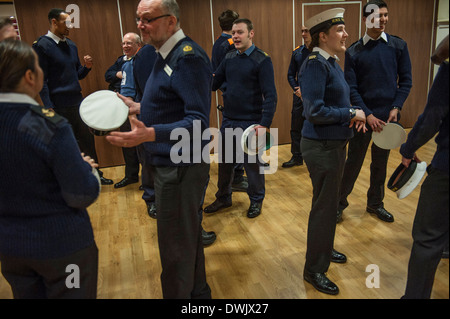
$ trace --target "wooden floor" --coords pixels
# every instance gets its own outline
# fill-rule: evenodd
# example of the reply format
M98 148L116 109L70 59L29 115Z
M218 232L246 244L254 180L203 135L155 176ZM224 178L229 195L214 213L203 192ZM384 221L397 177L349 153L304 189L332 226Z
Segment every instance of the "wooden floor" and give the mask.
M245 216L250 202L246 193L233 193L233 206L220 213L204 217L204 229L217 232L217 240L212 246L205 248L207 277L214 299L398 299L403 295L406 283L407 267L412 243L411 229L420 190L420 186L405 200L398 200L393 192L386 190L385 206L395 217L395 223L385 223L365 212L366 194L369 178L369 154L352 194L349 198L350 206L344 213L344 221L337 225L335 248L348 256L347 264L331 264L328 275L340 288L339 296L330 296L318 292L303 280L302 276L305 259L307 224L311 200L312 188L306 166L284 169L280 165L290 158L290 145L279 146L279 169L275 174L266 176L266 195L262 215L255 219L249 219ZM104 186L100 197L89 209L99 251L99 271L98 298L105 299L128 298L161 298L160 274L161 270L157 241L155 220L149 218L137 183L118 190L110 186ZM442 260L437 270L432 299L449 299L449 259ZM366 288L366 278L372 273L366 272L366 266L376 264L380 271L380 288ZM217 189L217 163L211 166L211 180L206 196L205 205L211 204ZM419 157L429 163L437 146L431 141L418 152ZM106 177L119 181L123 177L124 167L103 169ZM390 176L402 159L397 149L391 153L388 171ZM9 285L0 274L0 298L12 298Z

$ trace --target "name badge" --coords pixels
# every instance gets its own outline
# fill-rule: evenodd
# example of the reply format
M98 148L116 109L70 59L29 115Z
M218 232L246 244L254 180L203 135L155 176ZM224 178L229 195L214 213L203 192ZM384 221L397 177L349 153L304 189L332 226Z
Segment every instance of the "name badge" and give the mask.
M169 67L170 66L166 64L164 68L164 70L169 77L170 77L173 72L173 70Z

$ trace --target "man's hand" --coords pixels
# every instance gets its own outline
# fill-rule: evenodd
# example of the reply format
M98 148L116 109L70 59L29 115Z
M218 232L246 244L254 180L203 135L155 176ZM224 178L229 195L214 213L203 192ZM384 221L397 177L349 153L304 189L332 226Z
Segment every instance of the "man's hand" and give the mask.
M295 87L295 89L294 94L300 98L302 98L302 96L301 92L300 87Z
M416 154L414 154L413 159L408 159L402 156L402 162L403 166L408 167L409 167L410 164L412 160L413 160L418 163L419 163L423 162L418 158Z
M387 121L387 123L393 122L397 122L398 120L398 118L399 110L395 108L390 111L389 117Z
M134 100L132 98L128 97L126 97L118 93L117 92L117 96L129 107L129 115L133 115L140 114L140 103L134 102Z
M385 122L377 118L372 114L371 113L368 117L367 115L367 122L368 124L374 132L381 132L386 124Z
M88 68L92 68L93 64L93 58L89 55L88 55L84 56L85 67L86 66Z
M107 141L114 145L122 147L134 147L143 143L155 141L155 131L151 126L150 128L146 127L144 123L138 120L134 117L130 117L130 123L132 127L132 131L128 132L120 132L116 131L109 133L106 137Z
M264 135L268 129L268 128L261 125L259 125L254 128L255 132L256 130L255 136Z

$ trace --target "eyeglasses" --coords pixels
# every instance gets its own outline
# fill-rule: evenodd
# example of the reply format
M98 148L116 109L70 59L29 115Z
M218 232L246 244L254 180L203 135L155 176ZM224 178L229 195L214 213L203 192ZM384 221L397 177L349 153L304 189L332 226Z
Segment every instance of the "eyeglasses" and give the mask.
M142 22L142 24L147 25L151 23L152 22L164 17L168 17L172 15L168 14L164 14L166 15L162 15L151 19L141 18L136 18L136 23L139 24L139 22Z

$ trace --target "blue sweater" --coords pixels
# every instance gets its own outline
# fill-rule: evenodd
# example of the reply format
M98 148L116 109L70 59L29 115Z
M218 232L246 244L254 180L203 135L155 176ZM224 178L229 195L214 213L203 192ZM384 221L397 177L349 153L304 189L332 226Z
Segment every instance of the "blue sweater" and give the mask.
M236 49L228 53L215 73L213 84L213 90L219 89L225 81L227 84L227 90L223 93L224 105L223 116L233 120L252 121L266 127L270 127L275 113L277 101L277 94L274 79L274 72L271 59L266 53L254 46L253 46L241 55Z
M97 178L93 175L91 166L82 159L70 125L65 119L53 113L45 113L41 107L25 103L16 103L0 102L0 253L9 256L43 259L62 257L94 244L94 235L86 208L99 196L100 187Z
M401 146L400 153L406 158L411 159L417 150L431 139L438 133L436 139L437 149L431 163L433 167L448 175L449 173L449 82L449 66L448 62L444 62L440 67L428 96L428 100L424 111L419 117L413 128L410 132L406 143Z
M233 43L231 35L224 33L222 33L220 37L216 40L213 46L211 59L213 72L216 70L225 57L228 52L235 49L234 43Z
M287 74L288 81L292 89L295 91L295 88L300 86L299 83L299 75L301 67L306 58L308 57L311 52L307 49L305 45L302 45L294 50L292 54L291 60L288 71L288 76Z
M360 106L364 111L367 116L371 114L386 122L393 107L398 107L401 109L410 92L412 85L411 63L406 42L399 38L387 34L388 43L381 38L376 41L371 40L364 46L362 38L355 43L346 51L345 66L345 77L351 89L351 104Z
M47 36L42 36L32 45L38 55L40 65L44 73L44 85L40 95L43 102L46 107L58 109L58 108L67 107L79 106L83 99L81 92L81 87L78 81L85 78L91 70L81 65L78 55L78 51L74 42L67 38L65 43L62 41L58 44L52 39Z
M136 96L135 101L139 103L142 99L143 94L146 83L153 69L157 56L156 52L154 47L150 45L144 45L136 54L133 60L133 69L135 80Z
M304 109L303 115L306 117L302 131L303 136L310 139L321 140L345 140L353 137L353 130L349 128L350 122L350 89L344 77L344 73L333 57L327 59L318 52L313 52L303 64L300 73L300 86L302 94Z
M190 143L189 147L191 158L194 154L193 147L193 128L195 119L201 122L201 132L209 127L209 117L211 105L211 92L212 72L209 58L202 48L188 37L186 37L177 43L165 60L159 54L146 85L141 103L141 111L140 118L146 126L155 128L156 141L145 143L146 154L148 155L148 162L156 166L181 166L193 164L192 158L189 162L173 163L170 157L172 147L182 139L173 140L169 139L172 131L178 128L185 128L189 133ZM209 143L209 139L199 142L202 148Z

